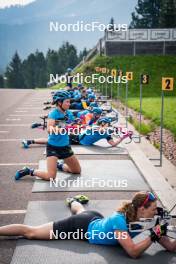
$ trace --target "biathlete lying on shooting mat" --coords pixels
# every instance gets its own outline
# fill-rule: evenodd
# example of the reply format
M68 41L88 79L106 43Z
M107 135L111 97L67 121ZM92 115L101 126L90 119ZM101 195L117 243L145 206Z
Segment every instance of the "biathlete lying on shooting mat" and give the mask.
M87 126L79 132L78 130L75 131L79 133L74 133L74 129L70 129L69 132L70 144L73 145L83 145L88 146L92 145L102 139L106 139L109 144L113 147L117 146L120 143L125 139L129 137L130 139L132 136L133 132L129 131L123 134L123 132L117 139L113 139L112 134L113 136L114 130L109 127L111 123L111 118L105 117L101 117L103 118L99 118L97 122L97 126L92 125L94 126L91 127ZM27 148L32 144L47 144L47 139L36 139L34 140L23 140L23 143L22 141L24 147Z
M90 93L90 89L86 89L82 84L78 84L78 86L73 88L68 86L64 89L69 92L71 101L70 108L70 109L74 109L81 110L86 109L92 102L94 106L98 106L96 102L95 104L96 97L94 93L91 88L91 92ZM43 110L47 110L52 108L51 102L48 101L43 103L46 105L48 105L50 106L46 106Z
M64 159L64 171L74 173L78 175L81 171L80 165L70 146L69 141L69 137L67 133L64 134L60 133L62 129L57 127L56 120L63 119L65 118L65 115L68 115L70 103L70 96L68 92L63 90L59 90L53 98L53 103L56 104L56 108L49 113L47 125L48 136L47 147L47 172L43 171L36 170L26 167L16 172L15 179L18 180L26 175L37 176L45 180L50 180L50 178L55 178L57 173L57 163L58 159ZM57 133L54 132L57 131Z
M130 228L130 223L138 221L142 218L153 218L158 214L157 205L157 199L153 193L149 192L137 192L134 196L131 202L126 203L120 208L119 208L109 216L105 218L99 211L85 210L82 204L87 203L89 198L81 194L72 198L67 198L66 201L72 212L72 216L58 221L48 223L35 227L22 224L13 224L0 227L0 236L21 236L27 239L46 240L59 239L57 240L68 239L72 239L73 242L75 238L75 233L78 233L76 239L85 240L91 244L108 245L118 246L121 245L128 255L133 258L137 258L150 247L153 243L157 242L166 249L172 252L176 252L176 239L170 239L167 235L167 224L157 224L148 230L151 232L141 242L136 243L131 239L140 233L140 226L134 233Z
M92 124L98 120L98 119L101 115L103 111L100 107L90 107L84 110L76 110L75 112L69 111L65 121L68 123L72 123L77 122L77 119L81 119L79 121L79 123L83 124L87 124L88 125ZM32 123L31 128L33 129L38 127L43 129L44 131L46 127L46 121L48 117L48 115L45 115L40 117L43 121L43 123Z
M110 127L111 122L111 118L105 117L98 118L97 125L93 125L92 127L87 127L80 132L82 133L78 134L70 133L70 144L74 145L76 144L81 145L88 146L92 145L102 139L106 139L110 146L115 147L119 144L125 139L129 137L130 139L132 136L133 132L131 131L126 132L125 130L125 133L120 133L118 132L118 138L114 139L113 137L114 131L116 135L117 130L118 131L118 128L117 128Z
M92 109L88 111L89 110L80 111L76 116L78 117L76 118L71 111L67 111L66 116L65 114L65 123L69 124L74 124L72 125L77 126L77 124L82 125L91 125L97 121L100 117L102 113L102 109L98 107L93 107ZM24 139L22 140L22 144L24 148L30 148L28 147L32 144L47 144L47 142L48 140L44 138L39 138L41 139L35 139L29 140ZM61 120L56 120L58 123L59 125L59 121L61 122ZM42 125L38 123L34 123L36 124L41 126ZM63 122L64 122L64 120L62 120Z

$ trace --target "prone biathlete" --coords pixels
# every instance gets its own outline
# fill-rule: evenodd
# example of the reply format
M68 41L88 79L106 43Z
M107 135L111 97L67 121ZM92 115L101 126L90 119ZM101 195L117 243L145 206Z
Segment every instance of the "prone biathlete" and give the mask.
M86 241L91 244L100 245L117 246L117 250L120 245L130 257L135 259L140 256L154 243L159 243L164 248L171 252L176 252L176 240L167 237L167 225L161 225L159 224L149 229L149 233L147 237L145 236L142 241L135 243L132 238L138 235L139 231L131 232L129 224L132 222L140 221L141 218L153 218L158 213L157 208L157 198L152 192L139 192L134 195L131 201L126 203L114 211L111 215L104 217L100 212L92 210L85 210L83 204L88 202L88 197L81 195L71 198L67 198L67 203L71 210L72 214L71 216L64 219L53 222L46 223L39 226L32 226L21 224L13 224L0 227L0 236L21 236L27 239L40 240L60 240L77 239ZM79 237L75 237L75 233L79 234Z
M62 127L58 128L56 120L65 119L65 117L68 113L70 104L70 96L68 92L63 90L59 90L61 91L57 91L53 97L53 102L56 106L54 110L49 113L47 124L48 137L47 144L47 172L33 169L26 167L16 172L15 179L18 180L26 175L37 176L45 180L50 180L50 178L55 178L57 173L58 159L64 159L63 171L68 172L79 174L81 172L81 168L79 162L74 154L72 149L69 143L69 137L67 133L62 133Z
M91 109L93 110L86 110L82 111L76 115L78 116L76 117L80 118L80 120L81 124L86 126L87 125L91 125L97 121L100 117L102 112L102 109L98 107L95 107ZM41 139L23 139L22 142L23 147L27 149L30 145L37 144L42 144L40 145L46 144L48 140L44 138L39 138ZM70 121L74 122L75 120L75 118L71 111L70 110L67 114L68 117Z
M117 139L113 139L112 135L114 131L113 130L109 130L109 134L106 130L108 129L111 122L111 118L103 117L98 119L97 124L99 126L95 126L95 130L93 125L92 127L86 127L79 133L74 133L74 129L73 131L70 130L69 136L71 145L83 145L88 146L92 145L102 139L106 139L109 144L113 147L117 146L119 144L125 139L132 136L133 133L130 131L121 135ZM23 140L23 145L26 149L27 148L32 144L47 144L47 139L36 139L34 140Z
M128 132L120 135L118 134L119 137L117 139L113 139L113 135L112 137L114 130L112 129L108 129L110 125L111 121L111 119L107 117L102 117L97 121L97 125L99 126L93 126L88 129L87 128L80 132L82 133L78 134L70 134L70 144L75 145L83 145L88 146L92 145L102 139L106 139L109 145L113 146L111 147L115 147L119 144L125 139L132 136L133 132L132 131L128 131Z

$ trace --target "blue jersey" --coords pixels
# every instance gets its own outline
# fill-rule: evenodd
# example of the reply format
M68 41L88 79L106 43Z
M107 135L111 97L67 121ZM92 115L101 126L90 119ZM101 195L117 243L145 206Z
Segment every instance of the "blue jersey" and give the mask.
M115 212L110 216L105 218L99 219L97 219L93 221L89 224L87 232L88 232L88 239L89 243L94 244L114 245L118 244L118 239L116 238L114 233L116 230L126 232L133 238L135 236L139 234L139 232L134 232L130 233L128 229L127 223L124 214L119 212ZM126 237L124 232L124 239Z
M102 139L106 139L108 141L112 140L112 136L110 135L106 132L101 134L98 130L87 129L86 131L79 135L79 141L81 145L91 145L98 141Z
M73 102L71 105L71 109L83 110L83 107L82 102Z
M73 93L73 99L77 100L80 99L81 99L81 94L79 90L75 90Z
M65 115L67 119L67 122L70 123L70 122L74 121L75 117L72 111L68 110L67 110Z
M48 135L48 143L51 145L61 147L70 145L69 144L69 137L67 133L61 134L54 134L54 131L53 133ZM66 122L66 120L64 120L65 117L69 119L74 120L74 117L71 111L69 110L66 111L66 113L63 113L56 108L50 112L48 116L49 119L58 120L63 120L63 126Z
M90 112L89 110L82 110L84 111L80 111L77 113L77 117L80 118L82 116L84 116Z
M89 107L98 107L98 103L96 102L90 102Z

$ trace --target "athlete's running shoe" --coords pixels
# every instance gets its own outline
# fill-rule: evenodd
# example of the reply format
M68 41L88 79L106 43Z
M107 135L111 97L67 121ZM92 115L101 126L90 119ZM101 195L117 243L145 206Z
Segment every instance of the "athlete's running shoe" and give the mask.
M66 202L67 206L71 207L71 203L74 201L76 201L82 204L87 204L89 202L89 198L87 196L83 195L77 195L73 197L68 197L65 202Z
M28 140L24 139L22 141L23 148L27 148L25 149L29 148Z
M42 124L40 123L33 123L31 126L32 129L42 126Z
M25 167L22 169L17 171L15 175L15 180L18 180L27 175L30 175L31 173L31 172L30 168L26 167Z

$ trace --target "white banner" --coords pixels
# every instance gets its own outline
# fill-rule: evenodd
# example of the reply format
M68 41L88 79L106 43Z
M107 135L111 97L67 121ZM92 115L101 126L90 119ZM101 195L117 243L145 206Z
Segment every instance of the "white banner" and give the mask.
M176 41L176 29L129 29L126 31L117 31L111 32L113 31L107 31L106 34L106 41Z
M129 40L148 40L148 31L146 30L129 30Z
M164 29L158 30L160 29L156 30L151 29L151 37L150 35L151 40L161 40L159 41L166 40L170 40L170 30Z

